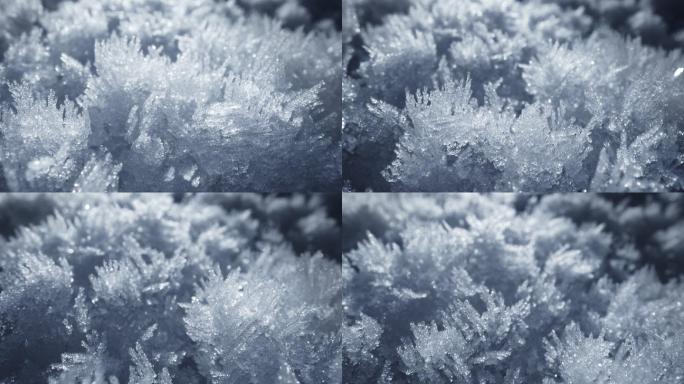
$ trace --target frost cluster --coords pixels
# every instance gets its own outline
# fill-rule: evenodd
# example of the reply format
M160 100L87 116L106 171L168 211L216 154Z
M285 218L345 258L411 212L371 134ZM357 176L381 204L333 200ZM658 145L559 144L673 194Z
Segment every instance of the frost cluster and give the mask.
M343 301L345 316L342 333L344 383L460 383L464 384L583 383L606 384L681 383L684 379L684 240L684 197L669 194L643 196L549 195L542 197L503 195L343 195L343 278L346 292Z
M346 69L343 81L343 165L346 188L356 190L433 191L671 191L684 189L684 63L681 47L684 41L684 26L666 22L664 2L676 6L677 1L531 0L462 0L455 6L452 0L371 1L345 0L343 4L343 61Z
M179 383L270 384L339 383L341 378L341 277L339 263L339 244L328 239L339 239L340 226L325 198L298 196L280 198L251 195L215 195L175 198L168 195L123 195L85 194L78 196L1 196L0 215L4 223L0 240L0 383L102 384L164 384Z
M0 190L23 191L339 191L341 180L340 149L340 115L341 39L333 20L314 21L304 5L296 1L132 0L92 0L70 1L2 0L0 10Z

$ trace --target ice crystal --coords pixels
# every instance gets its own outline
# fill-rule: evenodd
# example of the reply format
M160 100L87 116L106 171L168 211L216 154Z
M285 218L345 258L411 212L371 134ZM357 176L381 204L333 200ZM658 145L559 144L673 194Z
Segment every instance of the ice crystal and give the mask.
M502 195L363 195L345 194L343 209L345 248L349 250L343 257L343 278L347 294L342 301L346 317L343 329L343 373L345 382L385 382L389 379L404 383L630 383L681 382L682 374L681 332L684 328L682 260L669 252L669 245L676 242L672 236L684 220L684 206L681 196L664 194L643 196L597 195L548 195L541 197Z
M198 365L214 382L227 383L253 382L258 383L323 382L338 382L342 370L337 355L333 352L339 343L337 335L340 317L339 309L330 306L335 298L335 290L339 288L339 275L335 268L325 267L322 260L313 258L307 267L293 258L280 261L294 263L300 266L278 273L277 279L270 279L259 276L262 272L243 274L232 272L224 279L217 273L212 275L189 304L185 305L187 315L185 319L188 334L198 347ZM319 330L319 334L312 333L311 329ZM300 281L305 283L298 287Z
M257 195L211 195L176 199L167 195L114 195L86 194L79 196L2 196L0 206L4 217L24 216L25 221L12 220L10 235L0 240L0 381L30 383L140 383L157 384L209 382L218 383L339 383L341 379L340 336L341 312L341 281L337 245L326 242L332 237L339 237L339 221L326 213L330 205L318 196L264 197ZM314 231L298 223L313 218L328 225ZM25 207L14 212L9 207Z
M0 144L6 186L0 188L15 191L125 190L130 191L240 191L338 191L341 177L339 141L340 34L331 23L315 22L307 9L295 2L284 2L274 14L269 7L228 2L202 1L101 1L55 2L54 9L44 9L39 1L4 1L0 37L2 44Z
M67 101L64 106L58 107L54 93L50 93L46 99L36 99L31 93L30 86L25 85L11 87L16 112L10 112L3 116L3 141L13 145L3 149L1 159L5 172L7 183L17 190L64 190L78 174L77 168L86 151L87 141L87 123L85 118L79 114L75 105Z
M680 70L684 63L680 44L669 38L665 21L654 13L658 2L545 1L541 0L507 1L469 0L455 8L450 1L437 0L394 3L349 0L345 11L352 20L343 29L346 73L343 79L343 121L344 177L354 189L426 191L665 191L682 189L682 98Z

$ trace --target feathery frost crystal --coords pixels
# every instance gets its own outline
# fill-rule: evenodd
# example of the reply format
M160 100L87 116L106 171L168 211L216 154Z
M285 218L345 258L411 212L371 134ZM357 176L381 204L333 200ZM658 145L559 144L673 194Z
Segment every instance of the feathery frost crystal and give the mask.
M346 188L356 190L433 191L668 191L684 189L684 85L682 48L684 44L684 25L669 25L656 12L666 13L658 4L676 1L642 1L464 0L456 2L449 0L378 1L344 0L343 58L346 71L343 81L343 158ZM678 33L665 31L682 26Z
M3 0L0 6L0 175L0 190L25 191L339 191L341 177L339 129L341 110L339 99L341 68L340 34L331 20L309 21L307 9L295 2L284 3L273 18L259 13L259 3L238 5L235 1L191 0L91 0L55 2L48 10L37 0Z
M323 196L261 197L257 195L214 195L174 198L168 195L103 195L61 196L7 195L0 198L0 216L3 221L0 249L0 382L70 384L84 383L103 384L130 383L140 384L203 383L245 384L341 383L341 277L339 263L339 242L339 220L329 216L330 204Z
M684 268L681 229L684 224L684 199L680 195L604 196L590 194L533 196L449 194L425 195L343 195L343 280L345 284L343 338L343 382L348 383L493 383L596 384L681 383L684 378Z

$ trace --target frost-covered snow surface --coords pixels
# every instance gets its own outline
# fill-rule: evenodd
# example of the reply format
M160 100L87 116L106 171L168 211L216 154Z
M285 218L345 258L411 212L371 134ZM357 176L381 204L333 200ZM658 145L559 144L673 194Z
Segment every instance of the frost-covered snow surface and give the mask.
M341 379L341 275L339 261L339 196L261 197L257 195L210 195L176 198L164 194L132 196L126 195L85 194L41 196L0 196L0 364L0 383L138 384L205 383L264 384L339 383Z
M607 384L684 383L684 210L684 196L666 194L621 196L584 194L533 196L497 195L374 195L344 194L343 199L343 279L345 286L343 340L343 382L348 383L368 383Z
M340 133L341 37L336 20L325 1L245 0L87 0L73 1L1 0L0 13L0 190L30 191L339 191L341 186Z
M346 188L351 190L440 191L678 191L684 189L684 65L681 48L684 44L684 4L677 0L343 0L343 58L345 69L343 84L343 164Z

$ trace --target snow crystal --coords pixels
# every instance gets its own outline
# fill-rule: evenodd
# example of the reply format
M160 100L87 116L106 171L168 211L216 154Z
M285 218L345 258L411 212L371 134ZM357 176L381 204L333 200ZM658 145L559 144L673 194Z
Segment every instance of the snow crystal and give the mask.
M339 237L339 219L327 215L327 201L315 196L263 197L258 195L214 194L176 199L166 194L94 194L37 196L21 195L0 196L0 215L14 233L0 239L0 381L111 384L115 383L156 384L213 382L230 383L340 383L341 374L340 342L341 306L341 279L338 249L327 240ZM314 231L298 223L311 217L328 224Z
M339 125L340 34L332 24L316 21L303 4L284 0L273 18L258 4L249 5L209 0L144 0L131 2L90 0L54 2L54 8L44 9L40 1L11 0L0 3L0 116L0 161L6 182L0 190L23 191L277 191L339 191L341 180ZM180 170L196 166L196 174L189 177ZM4 90L8 83L11 95Z
M351 19L343 31L345 74L343 78L343 157L345 182L355 190L400 191L518 191L538 192L561 191L674 191L684 189L682 156L683 96L680 78L683 62L681 46L670 39L658 2L558 1L545 0L507 1L465 0L457 7L447 0L386 3L373 1L347 0L345 12Z
M343 259L343 278L347 292L342 303L347 318L343 328L343 372L345 382L386 382L388 377L401 377L402 383L635 383L678 382L684 371L683 337L684 262L670 252L670 246L679 247L671 235L684 224L684 200L678 194L656 194L645 196L580 194L533 196L522 195L418 194L343 195L344 236L351 242Z

